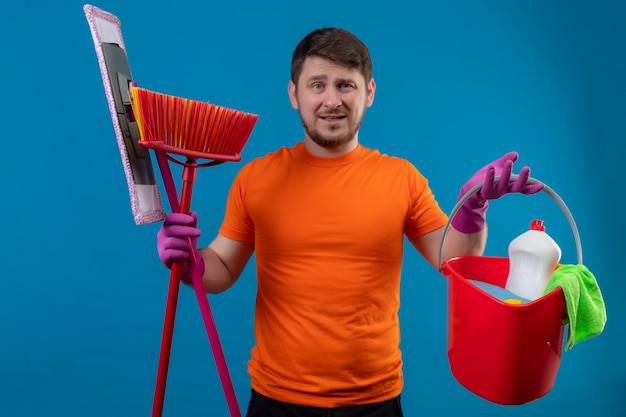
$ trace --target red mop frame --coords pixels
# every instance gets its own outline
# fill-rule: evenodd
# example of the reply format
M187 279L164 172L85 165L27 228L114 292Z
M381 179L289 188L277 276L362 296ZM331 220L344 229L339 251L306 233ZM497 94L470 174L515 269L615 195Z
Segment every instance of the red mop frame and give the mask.
M477 184L460 199L450 215L444 230L439 253L439 263L442 274L448 277L448 358L452 374L461 385L478 396L495 403L505 405L520 405L537 399L548 393L554 384L561 359L566 308L564 295L561 287L533 301L520 305L505 303L467 280L476 280L504 288L509 272L509 258L482 256L453 257L442 263L443 245L446 233L454 216L467 199L481 188L483 184ZM569 221L576 243L578 263L582 265L582 251L579 234L573 217L563 201L554 191L544 184L544 191L559 205ZM534 179L529 177L528 184L539 183ZM511 182L519 176L512 175Z

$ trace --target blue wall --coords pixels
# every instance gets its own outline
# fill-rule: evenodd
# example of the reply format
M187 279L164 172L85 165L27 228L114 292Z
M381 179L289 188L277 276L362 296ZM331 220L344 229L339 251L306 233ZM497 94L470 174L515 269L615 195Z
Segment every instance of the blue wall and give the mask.
M302 138L300 123L286 96L290 55L299 38L320 26L342 26L357 33L370 47L378 89L374 106L368 111L360 138L365 145L409 159L427 176L444 210L452 209L460 186L476 169L511 149L517 150L534 175L555 189L569 205L580 230L586 266L597 276L606 301L609 321L603 335L565 351L555 386L545 398L517 408L494 405L465 390L452 378L446 356L446 282L408 246L402 288L402 319L406 383L404 399L405 415L474 416L582 415L625 416L626 364L623 353L626 286L621 267L625 234L622 156L626 134L626 3L619 1L392 1L349 0L335 4L279 1L206 2L185 0L116 2L103 0L93 4L119 16L134 78L144 87L179 96L203 100L260 114L260 119L244 151L244 162ZM3 139L0 261L4 267L0 300L0 416L148 416L151 410L168 275L156 256L155 237L159 225L136 226L132 219L126 186L89 29L79 1L51 2L28 0L5 7L0 31L3 41L0 129ZM193 292L181 291L165 408L166 416L224 416L228 413ZM252 264L232 291L210 298L242 410L248 403L249 383L245 368L251 346L255 283ZM533 196L511 196L491 204L488 254L505 255L508 242L525 229L532 217L544 218L567 263L576 262L572 233L562 213L545 194ZM221 220L227 188L240 165L235 163L200 171L192 208L199 212L204 244L213 237Z

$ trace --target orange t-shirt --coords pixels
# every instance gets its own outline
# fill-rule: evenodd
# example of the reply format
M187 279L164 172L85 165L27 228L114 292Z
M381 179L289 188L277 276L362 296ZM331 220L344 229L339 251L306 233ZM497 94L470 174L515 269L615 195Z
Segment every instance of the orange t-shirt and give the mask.
M360 145L349 154L334 158L316 157L307 152L302 142L293 147L281 149L249 163L238 174L229 193L225 217L220 233L230 239L255 242L258 287L254 328L256 341L248 367L253 389L275 400L311 406L329 407L380 402L399 395L403 386L398 313L400 303L399 292L404 235L411 239L443 227L448 219L438 205L424 177L406 160L385 155Z

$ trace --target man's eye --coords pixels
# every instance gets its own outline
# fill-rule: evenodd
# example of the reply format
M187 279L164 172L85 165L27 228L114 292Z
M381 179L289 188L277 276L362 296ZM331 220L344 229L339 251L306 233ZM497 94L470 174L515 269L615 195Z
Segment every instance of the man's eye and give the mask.
M353 88L353 85L348 83L341 83L339 87L344 90L346 89L350 89Z
M314 83L311 85L312 89L318 90L323 88L323 84L321 83Z

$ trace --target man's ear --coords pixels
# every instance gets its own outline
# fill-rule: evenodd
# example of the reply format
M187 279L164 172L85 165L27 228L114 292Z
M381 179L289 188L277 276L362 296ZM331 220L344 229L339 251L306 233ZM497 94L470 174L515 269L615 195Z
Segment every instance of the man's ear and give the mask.
M291 104L294 109L299 110L299 107L297 98L296 93L296 89L297 89L295 84L291 79L288 84L288 93Z
M375 93L376 88L376 84L373 78L372 78L368 84L367 89L367 107L369 107L373 104Z

